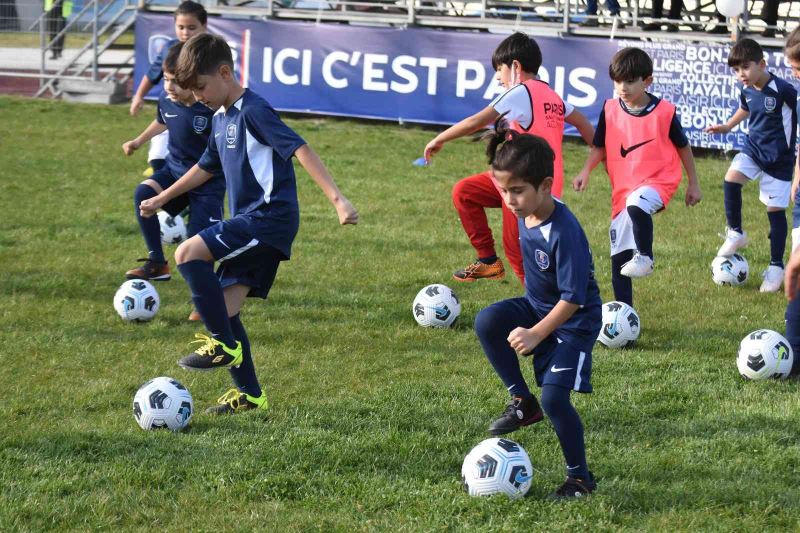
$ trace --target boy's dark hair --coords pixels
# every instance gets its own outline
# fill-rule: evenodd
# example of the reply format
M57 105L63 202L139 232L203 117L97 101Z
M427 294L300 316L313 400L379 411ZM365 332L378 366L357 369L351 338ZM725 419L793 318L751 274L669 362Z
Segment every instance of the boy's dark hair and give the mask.
M732 46L729 54L728 61L729 67L741 67L750 62L760 62L764 57L762 48L754 39L745 38L740 40Z
M174 13L175 18L179 15L192 15L203 25L207 25L207 13L203 5L191 0L185 0L178 6Z
M496 71L502 64L511 67L514 60L518 61L524 71L533 74L537 74L542 63L542 55L539 47L535 40L525 34L520 32L516 32L502 41L495 50L492 57L492 66Z
M620 82L633 81L639 78L643 80L653 75L653 64L649 55L644 51L638 48L632 47L626 47L616 53L612 58L609 68L609 76L613 81Z
M529 183L538 190L545 178L554 176L555 153L544 138L528 134L522 134L503 126L503 116L496 121L494 131L487 134L488 143L486 151L490 165L495 170L510 172L512 176Z
M800 62L800 26L798 26L787 37L784 48L784 54L789 59L796 62Z
M176 69L180 53L183 47L184 43L178 42L169 48L169 49L163 61L162 67L165 72L174 73Z
M197 87L197 77L201 75L209 75L215 73L220 66L228 65L233 72L234 67L231 50L227 43L222 37L207 33L203 33L194 36L185 43L180 53L174 75L176 81L182 88L191 89Z

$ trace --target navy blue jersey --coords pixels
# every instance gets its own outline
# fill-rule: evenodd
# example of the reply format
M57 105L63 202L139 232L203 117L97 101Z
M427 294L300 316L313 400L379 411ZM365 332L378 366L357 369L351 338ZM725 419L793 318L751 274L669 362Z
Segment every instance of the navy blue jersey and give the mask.
M201 168L212 173L222 170L226 179L230 216L244 215L269 226L268 235L261 235L266 242L280 250L289 258L292 239L295 235L299 210L293 164L291 159L296 150L306 143L301 137L284 124L274 109L262 98L247 88L242 96L228 109L213 116L213 134L203 155L198 163Z
M159 84L163 76L163 62L170 48L174 45L179 42L179 39L175 38L167 42L166 44L157 55L145 75L153 85Z
M688 145L689 141L684 132L676 111L674 115L670 126L669 137L673 144L677 148L682 148ZM603 108L599 117L593 140L593 145L599 147L605 147L605 108ZM621 99L618 100L621 108L627 113L636 116L642 117L647 115L654 110L660 101L659 98L649 93L647 93L650 98L650 103L639 113L632 113L627 107Z
M181 103L171 101L163 91L159 98L156 120L160 123L166 125L169 131L168 152L166 163L174 175L180 177L198 162L207 147L212 125L213 110L198 102L190 106L186 106ZM212 178L191 193L196 194L220 194L224 196L225 186L224 177L221 172L217 172Z
M565 323L555 330L555 336L576 348L590 352L599 332L602 319L601 302L599 289L594 277L593 261L588 241L577 219L563 203L556 201L553 213L545 222L532 228L526 228L524 218L519 218L519 230L525 277L526 297L541 319L547 315L561 299L581 306Z
M743 87L740 97L740 108L749 112L748 137L742 152L749 156L764 171L778 180L791 181L794 167L797 117L797 91L787 82L770 74L770 80L761 90L748 86Z

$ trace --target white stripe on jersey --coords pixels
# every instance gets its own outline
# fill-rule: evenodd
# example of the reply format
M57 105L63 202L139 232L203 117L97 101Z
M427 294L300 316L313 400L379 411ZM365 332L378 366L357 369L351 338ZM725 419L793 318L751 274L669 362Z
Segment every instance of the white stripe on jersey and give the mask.
M260 143L254 138L249 131L245 130L246 134L247 158L252 171L255 178L264 191L264 200L266 205L270 204L270 199L274 184L273 163L273 149Z
M581 383L581 375L582 367L585 361L586 353L581 350L577 368L575 382L573 389L579 391Z
M790 150L794 151L795 147L791 145L791 137L794 132L795 124L793 120L793 110L786 101L782 107L783 128L786 139L787 146Z
M231 252L231 253L219 259L219 263L233 258L245 252L250 249L259 244L259 241L256 239L252 239L248 244Z

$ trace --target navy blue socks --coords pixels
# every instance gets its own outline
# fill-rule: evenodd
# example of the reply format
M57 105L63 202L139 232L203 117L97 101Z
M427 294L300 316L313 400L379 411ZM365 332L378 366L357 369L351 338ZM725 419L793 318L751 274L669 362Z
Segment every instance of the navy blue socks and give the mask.
M542 390L541 405L551 422L559 440L566 463L568 476L573 478L588 479L589 473L585 454L584 429L579 415L570 402L570 389L553 385L543 385Z
M770 227L770 231L769 235L771 256L770 265L778 266L782 268L784 267L783 259L788 231L788 226L785 213L782 209L781 211L767 211Z
M235 384L240 391L254 397L260 397L262 393L255 371L251 353L251 348L247 334L238 314L229 319L234 338L241 343L243 355L242 363L237 367L230 367L229 371Z
M742 184L725 181L723 182L724 196L724 201L727 224L728 227L742 234Z
M637 206L628 206L626 210L632 222L633 230L633 234L636 246L640 254L653 258L653 221L652 216Z
M141 216L139 206L143 200L149 199L157 195L156 191L148 185L140 183L136 188L134 194L134 204L135 214L148 251L148 256L150 260L158 262L165 262L160 234L160 228L158 219L155 215L147 218Z
M230 321L228 317L223 291L219 281L213 270L213 264L202 260L193 260L177 265L178 269L190 288L194 305L201 317L208 331L218 340L222 342L229 348L235 348L236 344Z
M623 276L620 271L622 266L633 258L634 250L627 250L611 256L612 268L612 285L614 293L614 300L626 303L633 307L633 280L627 276Z

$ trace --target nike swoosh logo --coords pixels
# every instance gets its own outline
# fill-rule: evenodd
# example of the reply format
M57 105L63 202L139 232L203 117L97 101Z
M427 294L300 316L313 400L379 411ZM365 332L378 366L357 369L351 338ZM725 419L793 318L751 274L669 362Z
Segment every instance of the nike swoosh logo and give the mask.
M173 114L165 113L165 117L170 118L174 118L178 116L177 114Z
M216 138L220 136L221 134L222 133L217 133L213 136Z
M220 234L218 234L215 236L218 241L226 247L226 248L231 249L222 239Z
M516 482L521 484L526 482L532 479L532 475L522 475L522 471L521 471L516 474L515 479Z
M564 368L559 368L554 365L554 366L551 367L551 372L556 373L568 370L572 370L572 367Z
M216 219L212 217L209 217L209 222L220 222L220 219Z
M620 153L623 158L625 158L629 153L646 144L653 141L655 139L651 139L631 146L627 149L620 145Z

